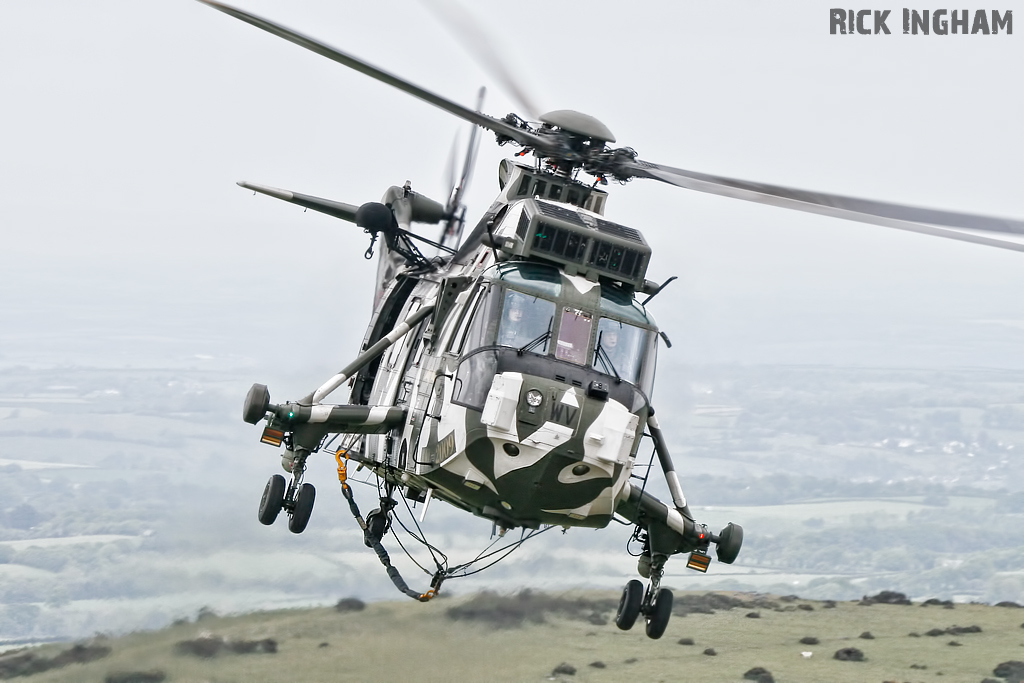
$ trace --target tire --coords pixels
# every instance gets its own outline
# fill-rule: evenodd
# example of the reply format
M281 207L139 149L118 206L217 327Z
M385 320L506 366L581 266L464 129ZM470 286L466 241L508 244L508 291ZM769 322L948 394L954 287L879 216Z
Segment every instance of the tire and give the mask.
M266 415L270 402L270 396L266 385L254 384L250 389L244 402L243 409L243 420L248 423L254 425L259 423Z
M632 628L639 616L644 594L644 586L640 581L635 579L628 582L623 590L615 620L616 626L622 630L628 630Z
M258 511L258 518L261 523L265 525L272 525L275 521L283 506L283 501L286 488L285 480L283 476L275 474L271 476L266 485L261 499Z
M291 532L298 534L303 532L308 524L315 500L315 489L312 484L304 483L299 489L296 495L294 510L292 512L288 523L288 527Z
M743 540L743 530L741 526L730 522L722 531L719 535L719 542L717 543L716 554L720 562L728 564L732 564L739 554Z
M672 591L664 588L659 591L646 619L646 633L649 638L654 639L659 639L664 634L671 616L674 597Z

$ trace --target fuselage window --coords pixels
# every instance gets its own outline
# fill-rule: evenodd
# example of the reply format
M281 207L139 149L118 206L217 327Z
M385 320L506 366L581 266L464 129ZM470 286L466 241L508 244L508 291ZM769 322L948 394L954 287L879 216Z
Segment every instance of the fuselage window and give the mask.
M522 178L521 182L517 191L517 196L523 196L527 195L530 185L531 181L531 177L527 175Z
M578 364L583 365L587 363L587 351L589 346L592 326L592 315L582 310L569 307L565 307L562 312L555 350L556 358Z
M499 345L515 347L541 354L546 354L549 347L549 339L555 311L555 303L530 294L509 290L505 294L503 312L497 339Z
M486 349L467 357L460 363L454 383L452 398L453 402L481 411L497 370L497 356L494 349Z
M448 351L451 353L460 354L464 345L468 326L473 318L473 314L481 299L479 287L477 291L473 292L467 300L456 325L456 328L449 341Z

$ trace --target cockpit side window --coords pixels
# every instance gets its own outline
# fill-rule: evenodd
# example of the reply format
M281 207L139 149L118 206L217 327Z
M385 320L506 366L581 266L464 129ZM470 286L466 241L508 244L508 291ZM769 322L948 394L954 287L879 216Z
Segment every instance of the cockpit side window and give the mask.
M517 193L518 196L524 196L528 194L529 189L532 178L528 175L524 175L520 183Z
M491 285L486 285L480 297L479 302L472 316L460 353L466 353L475 349L494 344L503 299L502 294L502 288Z

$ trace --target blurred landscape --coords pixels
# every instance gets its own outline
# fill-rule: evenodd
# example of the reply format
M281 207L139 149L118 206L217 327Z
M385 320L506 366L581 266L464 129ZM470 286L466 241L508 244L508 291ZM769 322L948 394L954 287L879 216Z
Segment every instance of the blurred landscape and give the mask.
M258 431L239 420L241 398L250 382L263 377L251 360L227 353L185 354L192 343L168 341L166 347L143 343L134 348L161 349L161 358L137 358L125 367L96 367L83 363L32 367L18 358L18 344L8 344L0 389L0 641L13 643L162 627L205 606L222 613L333 603L342 594L373 601L398 597L375 557L365 546L337 488L332 457L314 456L308 478L320 489L313 520L302 536L257 524L255 512L265 478L279 469L276 450L258 443ZM739 559L732 567L715 562L707 576L688 571L679 557L670 563L666 582L678 588L796 593L806 598L846 600L883 589L960 601L1024 600L1024 464L1017 455L1024 446L1024 372L978 368L947 370L728 365L672 368L666 362L656 400L660 413L674 415L667 430L687 495L697 518L715 529L732 520L745 526L746 541ZM626 552L630 528L614 524L604 530L546 534L483 574L447 583L444 591L462 594L486 588L511 592L523 587L616 589L635 574L635 560ZM439 504L430 509L423 526L428 539L457 561L471 558L492 540L490 524ZM425 588L429 579L405 558L392 537L385 543L412 586ZM375 488L356 485L356 497L367 510L375 503ZM667 499L657 466L645 486ZM637 463L648 463L652 446L645 439ZM430 559L407 543L421 562Z

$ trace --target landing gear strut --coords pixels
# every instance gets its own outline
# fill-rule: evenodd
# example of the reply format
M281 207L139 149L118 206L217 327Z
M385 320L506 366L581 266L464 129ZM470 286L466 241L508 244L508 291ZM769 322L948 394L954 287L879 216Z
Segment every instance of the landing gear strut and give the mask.
M315 500L315 489L312 484L307 483L303 483L293 490L295 491L289 518L288 527L291 532L297 534L302 533L308 524Z
M659 639L665 632L671 615L674 597L672 591L666 588L658 588L655 592L653 581L645 600L644 612L646 620L646 635L652 639Z

